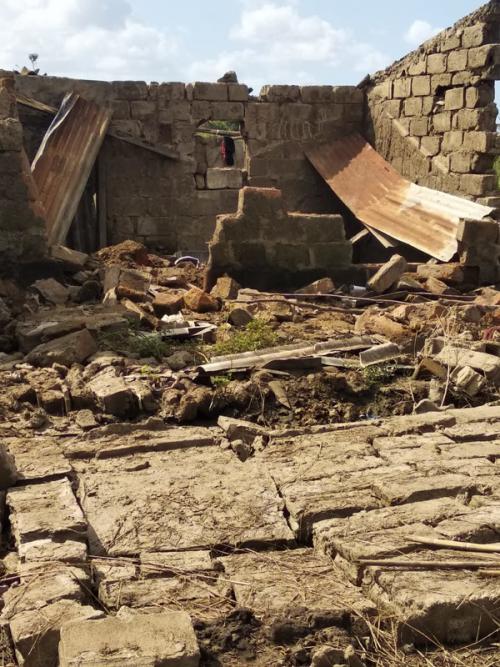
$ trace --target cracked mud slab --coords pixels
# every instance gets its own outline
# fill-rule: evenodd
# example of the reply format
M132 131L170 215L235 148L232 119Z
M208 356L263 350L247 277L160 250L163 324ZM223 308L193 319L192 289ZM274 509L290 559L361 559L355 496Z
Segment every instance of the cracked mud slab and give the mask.
M270 476L258 461L249 461L243 464L232 454L215 447L203 447L159 453L137 454L132 457L98 460L86 463L78 462L79 494L89 526L89 544L92 555L136 555L145 551L171 551L187 549L205 549L220 545L242 546L293 542L293 535L284 518L282 501Z

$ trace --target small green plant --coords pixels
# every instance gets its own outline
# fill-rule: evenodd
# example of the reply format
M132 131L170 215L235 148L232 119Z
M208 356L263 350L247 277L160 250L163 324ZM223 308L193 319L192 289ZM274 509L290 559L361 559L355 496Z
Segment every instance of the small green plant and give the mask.
M160 359L171 354L171 347L169 343L162 339L160 334L156 333L143 332L132 326L124 330L103 332L98 336L98 340L100 347L116 352L130 354L136 354L143 358L152 357Z
M220 375L218 376L213 376L211 379L212 384L215 389L224 389L232 380L232 379L231 375Z
M365 367L362 371L364 380L368 388L374 388L380 385L385 384L393 378L396 372L395 364L382 364Z
M265 322L257 318L249 322L244 329L230 335L228 339L216 343L211 349L212 356L216 356L240 353L257 350L278 345L278 337L271 327Z

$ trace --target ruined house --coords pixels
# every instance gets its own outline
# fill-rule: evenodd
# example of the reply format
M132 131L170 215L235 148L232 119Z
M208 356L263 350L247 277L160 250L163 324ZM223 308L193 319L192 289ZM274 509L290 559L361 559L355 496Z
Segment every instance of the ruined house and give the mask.
M500 0L493 0L393 65L353 86L266 85L256 97L241 83L98 82L0 72L0 594L0 663L20 667L240 667L246 663L260 667L423 667L427 665L499 666L500 398L500 198L493 164L499 154L495 81L500 78ZM226 165L219 150L222 135L235 141L234 165Z

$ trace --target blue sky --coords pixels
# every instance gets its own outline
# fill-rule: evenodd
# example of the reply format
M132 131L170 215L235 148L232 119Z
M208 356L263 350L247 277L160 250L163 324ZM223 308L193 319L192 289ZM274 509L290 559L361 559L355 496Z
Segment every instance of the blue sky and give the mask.
M203 0L0 0L0 66L8 69L28 64L28 52L38 52L40 69L48 74L101 79L128 79L164 81L214 80L230 69L236 69L240 79L257 89L266 83L335 84L356 84L368 73L384 67L414 48L431 35L479 7L481 3L473 0L378 0L262 0Z

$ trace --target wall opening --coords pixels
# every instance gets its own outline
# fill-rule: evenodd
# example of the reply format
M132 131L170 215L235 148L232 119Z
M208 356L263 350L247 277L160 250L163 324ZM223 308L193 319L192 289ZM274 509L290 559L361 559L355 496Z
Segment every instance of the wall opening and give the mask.
M239 189L245 184L248 159L247 145L244 134L243 122L223 120L201 121L195 133L195 145L196 167L195 180L197 190Z

